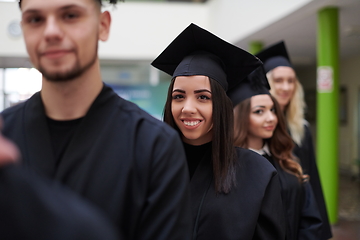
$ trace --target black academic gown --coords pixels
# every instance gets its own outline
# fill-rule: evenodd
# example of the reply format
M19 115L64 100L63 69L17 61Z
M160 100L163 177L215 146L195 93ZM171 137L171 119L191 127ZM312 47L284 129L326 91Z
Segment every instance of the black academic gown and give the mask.
M188 239L191 231L191 221L188 171L181 141L177 133L170 127L151 116L134 104L121 98L110 88L105 85L103 89L90 108L78 127L60 161L57 163L54 158L46 118L40 92L35 94L27 101L4 111L2 115L4 119L4 135L12 140L19 146L23 159L24 166L31 169L44 176L59 181L89 200L105 212L126 239Z
M123 239L116 235L116 231L109 220L96 208L89 204L72 192L64 188L58 184L53 184L42 178L17 166L11 165L0 167L0 239L5 240L18 240L22 239L31 240L103 240L105 239L110 240Z
M278 172L281 186L281 190L282 200L284 208L284 212L287 224L286 231L286 240L316 240L320 239L322 225L322 221L312 189L310 183L306 182L301 184L296 176L289 173L283 170L277 161L274 161L272 157L268 155L264 156L272 163Z
M236 186L227 194L216 194L214 186L213 175L211 160L211 147L197 167L191 179L191 188L192 210L194 225L192 239L201 240L228 240L232 239L245 240L255 239L272 240L278 240L285 239L285 228L283 212L281 200L279 180L275 169L268 161L259 155L247 149L237 148L238 159L238 163L236 171Z
M302 142L301 148L296 143L294 150L294 155L298 157L301 163L304 173L310 175L310 181L319 210L323 221L321 238L318 239L322 240L326 240L332 238L331 226L329 222L328 217L326 206L324 199L322 188L317 167L312 137L311 132L308 126L304 124L305 130L305 135Z

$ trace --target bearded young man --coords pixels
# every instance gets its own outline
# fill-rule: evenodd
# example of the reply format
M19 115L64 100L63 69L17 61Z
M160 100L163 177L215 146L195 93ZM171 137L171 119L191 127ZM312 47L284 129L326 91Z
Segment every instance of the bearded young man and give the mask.
M35 94L27 101L4 111L4 134L19 146L24 166L33 170L39 174L60 182L90 201L104 211L116 226L125 239L190 239L191 222L188 187L189 177L182 145L177 133L165 124L153 118L134 104L124 100L102 82L97 49L99 40L104 41L108 40L111 18L109 11L101 11L101 0L23 0L19 2L22 15L22 29L27 50L32 63L43 75L41 91Z

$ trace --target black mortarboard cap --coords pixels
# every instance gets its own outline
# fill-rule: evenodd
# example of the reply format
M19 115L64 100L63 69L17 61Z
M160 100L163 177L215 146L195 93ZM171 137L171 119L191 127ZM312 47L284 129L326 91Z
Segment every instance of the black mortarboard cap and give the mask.
M283 66L292 67L290 59L285 45L284 41L281 41L263 50L257 54L256 55L264 64L264 68L266 73L275 68L279 66Z
M226 90L233 88L236 85L261 64L261 62L258 58L244 50L233 45L223 40L206 30L192 23L175 38L169 45L151 64L155 67L165 72L174 78L178 76L183 76L202 75L207 76L215 80Z
M263 66L260 66L246 77L246 79L245 79L235 87L227 92L227 94L231 100L233 104L233 106L235 106L244 100L253 96L258 95L265 94L269 94L270 86L267 79Z

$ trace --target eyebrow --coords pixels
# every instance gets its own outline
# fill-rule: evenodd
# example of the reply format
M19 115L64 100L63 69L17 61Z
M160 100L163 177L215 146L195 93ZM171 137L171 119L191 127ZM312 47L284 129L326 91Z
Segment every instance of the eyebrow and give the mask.
M198 90L194 90L194 93L206 92L211 93L211 91L207 89L200 89ZM178 92L185 93L185 90L179 89L174 89L173 92Z
M253 107L250 109L261 108L266 108L266 107L262 105L258 105Z
M201 89L197 90L194 90L194 94L195 93L207 92L211 94L211 91L207 89ZM187 93L183 90L179 89L175 89L174 91L173 89L173 94L174 92Z
M62 11L73 8L80 8L82 9L83 7L78 5L72 4L68 5L67 5L60 8L60 11ZM42 12L42 11L35 8L36 9L31 9L31 8L27 10L26 10L21 14L25 15L23 14L37 13Z
M176 92L185 93L185 91L180 89L176 89L172 91L174 92L172 93Z
M195 90L194 93L196 93L207 92L211 94L211 91L207 89L198 89L200 90Z

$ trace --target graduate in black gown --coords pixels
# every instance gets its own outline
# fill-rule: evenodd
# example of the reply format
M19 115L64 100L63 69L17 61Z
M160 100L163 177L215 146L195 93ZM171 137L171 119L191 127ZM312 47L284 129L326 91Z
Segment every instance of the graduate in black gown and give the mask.
M13 140L20 149L24 167L34 170L38 174L64 184L102 210L126 239L189 239L191 231L191 217L188 173L185 153L180 139L176 131L161 121L151 116L134 104L120 97L102 81L97 49L99 40L104 41L108 39L111 22L110 12L101 10L101 0L22 0L21 5L23 35L28 53L33 65L42 73L42 89L28 100L2 112L4 120L4 135Z
M249 53L226 42L207 31L194 24L190 24L151 64L172 76L164 112L164 121L177 130L183 141L186 153L190 174L191 198L192 202L193 230L192 239L202 240L217 239L225 240L230 239L240 239L244 240L253 239L275 240L284 239L285 227L281 201L279 180L275 169L266 159L251 151L233 146L233 115L231 101L226 95L226 90L232 88L254 69L262 63Z
M287 131L285 120L279 105L274 97L270 95L269 91L270 87L267 80L262 66L247 76L247 79L228 92L228 94L234 105L234 119L235 145L250 149L266 157L274 166L277 170L280 179L282 200L286 222L286 240L316 240L320 238L322 222L313 192L310 184L300 165L292 154L292 150L294 145Z
M107 218L97 209L70 191L57 184L54 184L22 168L18 163L20 156L19 152L15 145L0 134L0 238L3 240L17 240L21 239L32 240L81 240L85 239L92 240L114 240L121 239L117 234L115 229Z
M318 171L315 154L312 135L310 129L309 123L304 119L304 113L306 105L304 99L304 92L301 84L291 63L284 41L281 41L268 47L256 55L264 62L264 68L271 87L271 93L278 101L286 119L287 128L295 144L293 152L300 161L305 174L310 175L310 183L313 189L323 222L322 233L321 240L329 239L332 237L331 228L329 221Z

